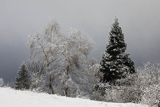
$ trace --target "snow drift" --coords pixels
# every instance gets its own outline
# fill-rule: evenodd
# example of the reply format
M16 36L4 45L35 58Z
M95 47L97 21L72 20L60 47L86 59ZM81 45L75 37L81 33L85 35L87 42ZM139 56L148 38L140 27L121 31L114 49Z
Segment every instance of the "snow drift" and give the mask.
M89 100L85 99L75 98L69 98L61 96L45 94L46 93L38 93L27 91L19 91L8 88L0 88L0 107L49 107L53 106L54 107L148 107L147 105L143 105L130 103L122 104L124 103L110 103L94 101Z

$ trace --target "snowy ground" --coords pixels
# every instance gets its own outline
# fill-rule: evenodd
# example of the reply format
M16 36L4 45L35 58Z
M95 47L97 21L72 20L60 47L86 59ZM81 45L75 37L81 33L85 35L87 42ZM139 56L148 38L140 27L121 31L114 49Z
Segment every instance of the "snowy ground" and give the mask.
M84 99L76 98L69 98L60 96L44 94L45 93L37 93L26 91L18 91L8 88L0 88L0 107L149 107L145 105L141 105L129 103L125 104L121 103L110 103L94 101Z

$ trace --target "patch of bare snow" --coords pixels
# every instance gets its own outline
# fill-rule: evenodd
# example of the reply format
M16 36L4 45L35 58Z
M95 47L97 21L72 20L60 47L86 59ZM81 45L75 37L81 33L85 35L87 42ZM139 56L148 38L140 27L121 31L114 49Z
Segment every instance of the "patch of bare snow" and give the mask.
M146 105L145 105L129 103L114 103L106 102L92 101L87 99L73 98L64 97L64 96L51 95L43 93L39 93L27 91L20 91L8 88L0 88L0 107L150 107Z

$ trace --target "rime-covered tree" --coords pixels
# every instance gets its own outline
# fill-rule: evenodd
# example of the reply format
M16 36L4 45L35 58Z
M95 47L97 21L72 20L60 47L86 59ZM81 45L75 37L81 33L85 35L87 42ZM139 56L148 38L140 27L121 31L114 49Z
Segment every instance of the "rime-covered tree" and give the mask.
M18 73L18 75L16 79L15 88L18 89L29 89L30 87L30 81L29 74L26 68L26 66L27 65L23 64L20 69Z
M102 73L101 82L108 83L106 82L113 83L118 79L124 78L129 74L131 74L135 72L134 63L129 57L129 56L130 55L125 53L127 45L126 44L124 40L124 35L120 26L119 25L118 19L115 19L115 22L114 22L111 30L109 34L109 43L106 48L106 50L102 58L102 60L100 64L101 65L100 69L100 73Z
M89 67L90 67L89 62L88 55L90 51L92 48L92 42L89 37L88 37L82 33L78 30L74 29L72 29L67 33L62 32L58 23L56 22L51 22L45 30L45 32L40 33L33 35L31 35L28 41L28 42L30 49L30 58L28 63L27 66L28 69L31 74L31 79L32 81L31 86L32 90L33 88L39 91L44 91L51 94L57 94L61 95L74 97L77 96L84 96L84 95L88 96L92 91L92 87L93 83L92 81L94 77L93 76L90 72Z

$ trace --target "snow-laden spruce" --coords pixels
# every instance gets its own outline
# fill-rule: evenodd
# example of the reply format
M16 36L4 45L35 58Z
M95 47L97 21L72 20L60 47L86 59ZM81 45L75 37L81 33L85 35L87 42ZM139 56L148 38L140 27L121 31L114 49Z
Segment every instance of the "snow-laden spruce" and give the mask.
M79 31L74 29L70 30L68 34L64 33L61 32L59 24L57 22L53 22L48 25L44 32L35 34L30 36L28 42L30 49L30 59L26 62L28 70L30 71L31 75L31 89L35 89L37 90L44 91L51 94L56 94L74 97L77 96L87 96L91 94L92 93L94 78L93 74L90 69L91 65L89 60L88 57L89 52L91 51L93 42L92 41L89 37L83 34Z
M20 69L18 73L18 75L16 79L15 86L16 89L21 89L21 90L25 89L29 89L30 87L30 80L29 73L28 72L25 64L22 64Z
M129 74L135 73L134 62L129 58L129 54L125 53L127 45L126 44L124 40L124 35L120 26L119 25L118 19L115 19L115 23L114 21L110 34L109 39L109 43L106 48L106 50L103 56L102 60L100 64L101 65L100 69L100 73L104 74L103 75L101 78L101 82L108 83L106 82L113 83L118 79L124 78Z
M37 93L26 91L21 91L15 90L8 88L0 88L0 107L147 107L149 106L145 105L129 103L123 104L125 103L111 103L103 102L93 101L85 99L75 98L69 98L55 95L51 95L42 93Z

